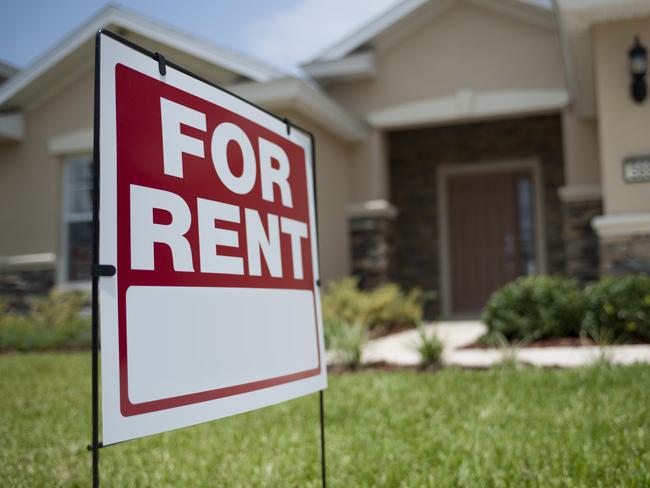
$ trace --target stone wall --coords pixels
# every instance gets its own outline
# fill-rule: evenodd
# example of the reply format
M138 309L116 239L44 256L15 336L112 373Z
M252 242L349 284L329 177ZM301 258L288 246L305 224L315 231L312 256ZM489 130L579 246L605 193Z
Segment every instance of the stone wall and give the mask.
M30 269L14 270L8 269L0 270L0 301L4 302L9 307L16 310L25 310L28 306L31 299L35 297L46 295L52 288L55 282L55 270L46 268L44 269Z
M557 192L564 179L561 121L559 115L540 116L448 126L395 131L388 135L388 150L390 165L391 202L401 211L395 222L395 257L390 267L390 277L405 287L416 286L439 293L437 184L436 171L439 164L476 163L531 158L537 158L542 165L547 261L548 272L564 272L565 266L562 215L562 206ZM435 318L441 309L435 301L426 310L427 317Z
M385 201L366 202L369 204L378 203L380 208L369 211L363 208L364 204L358 205L352 210L349 221L349 225L351 252L351 273L358 278L360 287L366 289L374 288L388 282L390 278L390 266L394 259L394 221L397 211Z
M565 251L566 266L565 271L568 276L574 277L583 282L591 281L597 279L599 275L599 244L598 237L591 224L592 219L602 214L602 203L600 199L567 201L563 203Z
M614 237L602 237L600 243L600 270L602 275L607 275L616 276L633 273L645 273L650 274L650 234L637 235Z

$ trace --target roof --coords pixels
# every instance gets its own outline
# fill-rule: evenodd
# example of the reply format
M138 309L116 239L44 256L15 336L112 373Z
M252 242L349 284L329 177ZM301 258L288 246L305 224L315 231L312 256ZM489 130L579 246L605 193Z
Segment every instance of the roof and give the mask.
M275 79L265 83L246 83L228 88L238 95L269 110L282 110L293 109L303 114L309 119L338 137L349 142L361 142L367 135L367 126L319 88L296 78Z
M54 46L28 67L21 71L0 87L0 107L5 109L18 107L38 91L28 89L37 82L48 86L69 75L71 69L83 62L87 64L94 59L93 53L94 37L98 29L105 28L127 31L147 38L170 48L178 50L247 79L264 82L287 75L262 62L205 41L152 21L140 15L109 5L60 42ZM30 93L26 96L20 96L26 92Z
M18 68L15 67L11 65L10 64L0 60L0 80L4 79L5 80L11 77L18 72Z
M41 101L55 94L58 89L82 74L89 71L94 61L94 40L96 32L101 28L107 28L121 34L138 43L160 45L159 51L167 55L169 50L181 56L190 55L185 59L168 58L206 78L225 86L270 110L294 110L344 140L356 143L365 137L367 127L364 123L316 87L311 86L303 81L290 77L274 68L245 56L205 42L116 7L108 6L52 48L26 69L21 71L0 87L0 112L4 118L0 121L0 142L4 133L12 141L21 140L23 134L22 113L26 108L38 106ZM190 65L186 61L201 60L201 64ZM195 69L210 70L206 75ZM223 80L215 80L215 75L222 75Z
M404 0L388 11L372 20L367 24L350 35L342 39L324 51L303 66L308 66L315 63L340 59L369 44L373 44L391 40L397 31L406 31L419 26L444 13L447 9L460 2L468 3L516 17L522 20L553 28L553 16L551 11L538 3L530 0Z

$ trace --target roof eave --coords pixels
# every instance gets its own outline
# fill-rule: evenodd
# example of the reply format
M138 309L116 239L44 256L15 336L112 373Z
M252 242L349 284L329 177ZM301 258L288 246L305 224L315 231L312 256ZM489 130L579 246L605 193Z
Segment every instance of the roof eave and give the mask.
M11 103L21 91L35 82L46 72L86 44L92 42L97 31L101 28L123 28L185 52L191 55L251 79L262 82L285 76L282 72L229 51L182 34L175 30L155 23L138 15L110 6L108 6L45 53L28 67L19 72L0 87L0 107L14 108Z
M362 142L367 136L367 126L361 121L320 90L311 86L302 80L294 78L286 78L263 83L246 83L229 87L232 92L254 103L272 111L294 110L348 143Z

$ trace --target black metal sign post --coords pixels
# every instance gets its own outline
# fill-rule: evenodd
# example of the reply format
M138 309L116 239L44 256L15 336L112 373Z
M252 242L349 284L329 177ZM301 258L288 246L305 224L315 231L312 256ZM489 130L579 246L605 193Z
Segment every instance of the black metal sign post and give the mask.
M100 189L99 180L99 136L100 114L99 106L100 82L100 32L96 34L95 53L94 107L93 160L93 224L93 238L91 275L92 281L92 381L92 444L88 447L92 452L92 488L97 488L99 484L99 379L99 331L98 308L98 284L99 276L98 272L99 256L99 193Z
M324 409L324 393L322 389L319 392L320 418L320 429L321 451L321 469L322 487L326 488L327 485L326 480L326 463L325 440L325 432Z
M166 67L170 66L186 75L205 83L247 103L275 118L284 122L287 126L287 134L293 126L309 136L311 143L312 173L316 216L316 227L318 222L317 213L315 140L311 132L258 106L219 86L169 61L161 54L152 52L124 38L102 28L96 33L95 44L94 119L93 174L93 207L92 218L93 238L91 276L92 280L91 305L92 333L92 392L91 396L92 408L92 443L86 447L92 454L92 488L98 488L100 483L99 468L99 450L104 447L99 438L99 352L100 348L99 299L99 279L116 275L116 268L112 265L103 265L99 263L99 251L100 223L99 216L100 194L100 126L101 122L100 105L100 74L101 36L105 35L149 57L158 63L160 73L164 76L166 72ZM326 488L326 457L324 403L324 391L319 390L321 479L323 488ZM315 257L319 262L319 254ZM320 279L317 284L320 289Z

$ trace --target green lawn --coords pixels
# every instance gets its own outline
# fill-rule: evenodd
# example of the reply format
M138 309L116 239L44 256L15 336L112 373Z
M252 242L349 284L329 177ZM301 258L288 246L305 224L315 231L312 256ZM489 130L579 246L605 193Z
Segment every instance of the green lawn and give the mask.
M603 486L650 487L650 366L611 368L604 366L576 370L496 369L485 373L450 369L435 373L365 371L357 374L332 375L326 397L328 476L331 487L382 486ZM109 447L101 451L101 470L104 486L319 486L318 396L312 396L236 417ZM85 447L90 438L90 356L86 353L57 353L47 354L0 355L0 486L88 486L91 458Z

